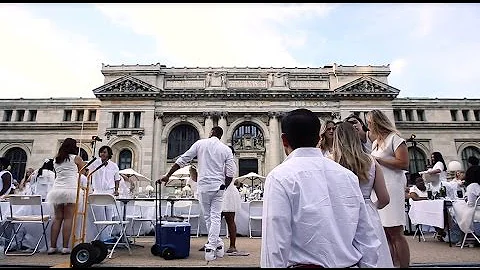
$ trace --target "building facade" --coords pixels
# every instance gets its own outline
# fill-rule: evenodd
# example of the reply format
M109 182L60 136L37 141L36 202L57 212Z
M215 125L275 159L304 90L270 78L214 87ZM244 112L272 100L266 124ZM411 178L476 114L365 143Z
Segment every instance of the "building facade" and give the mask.
M447 163L456 159L466 165L466 159L472 155L480 157L480 99L396 98L400 91L388 84L389 66L327 66L315 68L263 68L235 67L231 68L169 67L158 64L148 65L101 65L105 84L92 90L97 98L0 99L0 155L11 158L13 175L21 180L27 167L39 168L45 158L54 157L62 141L67 137L75 138L80 144L82 157L86 160L95 155L101 145L109 145L114 151L113 161L117 163L121 169L130 167L152 179L157 179L166 172L175 159L198 139L208 137L211 128L218 125L224 129L223 142L234 147L238 166L237 175L243 175L251 171L265 175L285 158L280 138L280 121L284 113L297 108L307 108L315 112L322 122L330 119L338 122L353 112L363 118L371 109L380 109L389 116L408 143L411 161L410 172L422 171L429 165L431 152L438 151L442 153Z

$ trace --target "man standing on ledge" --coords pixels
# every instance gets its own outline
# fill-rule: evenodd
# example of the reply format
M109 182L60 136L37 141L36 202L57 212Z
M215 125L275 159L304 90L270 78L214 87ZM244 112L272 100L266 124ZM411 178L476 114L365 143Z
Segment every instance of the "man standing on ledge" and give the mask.
M230 185L236 170L233 154L229 147L220 141L223 134L223 129L217 126L212 128L209 138L198 140L183 154L177 159L169 171L161 178L156 181L167 182L172 174L177 170L187 165L197 156L198 166L198 174L197 185L199 200L204 216L208 231L208 242L205 246L205 257L206 261L211 261L224 256L224 245L223 240L219 237L220 231L222 204L224 191L226 187Z
M381 243L376 235L370 218L355 174L332 160L323 156L320 148L316 148L319 138L321 124L317 116L308 109L298 109L290 112L281 121L281 138L287 158L267 175L265 186L262 224L261 267L283 268L287 267L314 268L342 268L355 266L364 267L376 267L378 252Z

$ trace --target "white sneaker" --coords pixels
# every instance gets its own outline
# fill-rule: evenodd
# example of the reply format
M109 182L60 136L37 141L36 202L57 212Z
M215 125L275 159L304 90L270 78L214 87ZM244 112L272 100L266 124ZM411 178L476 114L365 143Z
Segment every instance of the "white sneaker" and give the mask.
M212 261L216 259L216 257L215 250L211 248L207 247L205 249L205 259L208 263L208 261Z
M217 246L216 251L216 257L221 258L225 257L224 256L225 251L224 249L224 245L223 241L221 241L219 246Z

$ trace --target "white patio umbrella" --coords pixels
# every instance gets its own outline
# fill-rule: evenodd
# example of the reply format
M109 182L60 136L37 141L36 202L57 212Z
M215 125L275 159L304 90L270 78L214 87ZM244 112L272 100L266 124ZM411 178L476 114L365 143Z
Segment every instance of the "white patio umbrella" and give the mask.
M257 184L261 186L263 189L263 184L266 178L267 177L265 177L253 172L248 173L248 174L235 178L235 181L246 184L250 184L251 185L252 193L253 191L254 185Z
M171 175L179 178L187 177L186 178L190 177L190 166L192 165L188 165L179 169Z
M139 182L137 190L138 193L141 193L147 185L149 185L153 184L153 181L147 177L141 174L130 168L126 169L124 169L119 171L119 174L122 175L126 176L130 182L137 181ZM142 186L142 182L146 184L144 184ZM142 188L142 190L139 189Z
M182 177L174 176L172 175L169 179L169 180L166 184L167 187L178 187L182 188L186 185L186 181L190 178L188 176L186 177Z

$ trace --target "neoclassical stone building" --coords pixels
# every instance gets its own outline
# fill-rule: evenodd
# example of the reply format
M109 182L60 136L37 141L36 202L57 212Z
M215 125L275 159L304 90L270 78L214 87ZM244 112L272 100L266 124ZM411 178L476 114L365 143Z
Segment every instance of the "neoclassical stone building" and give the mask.
M363 117L370 109L380 109L390 117L404 138L408 139L415 133L415 148L412 142L408 142L412 172L423 170L428 165L432 151L440 151L447 161L457 160L464 163L469 155L480 157L480 99L396 98L400 91L388 84L389 66L329 66L309 68L222 67L218 68L184 67L168 67L159 64L147 65L102 65L101 71L105 78L104 85L92 90L97 98L0 99L0 155L12 158L14 176L21 179L27 167L39 168L45 158L54 157L64 137L72 137L80 141L83 159L90 159L101 145L110 145L114 151L113 159L121 169L130 167L155 180L164 173L179 155L198 139L207 137L212 127L218 125L224 129L223 141L235 148L239 176L251 171L265 175L285 158L280 139L280 120L284 112L301 107L314 111L322 121L329 119L340 121L353 112ZM102 141L93 141L94 136L99 137Z

